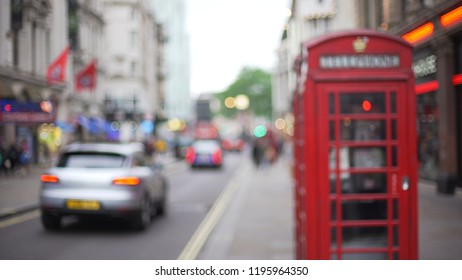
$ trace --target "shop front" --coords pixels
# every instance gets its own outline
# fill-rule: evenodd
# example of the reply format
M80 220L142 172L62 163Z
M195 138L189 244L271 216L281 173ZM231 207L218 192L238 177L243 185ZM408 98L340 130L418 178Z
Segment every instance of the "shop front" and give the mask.
M428 47L419 51L415 51L413 55L413 66L416 82L416 89L417 99L416 101L418 146L419 176L422 178L436 181L438 177L438 148L439 144L438 129L438 124L439 116L437 102L436 77L437 69L435 52L432 48Z
M416 95L418 139L419 174L420 178L429 179L435 182L439 193L454 194L456 186L462 187L462 114L460 108L462 108L462 25L462 5L458 2L453 4L448 3L439 9L435 9L429 14L406 27L399 35L414 46L413 57L413 68L416 80Z
M26 150L30 155L30 162L39 163L43 157L43 146L45 143L49 145L48 149L59 145L59 141L56 137L52 138L56 141L51 142L45 142L43 138L49 138L43 133L49 133L42 128L49 124L51 125L55 120L55 111L53 102L48 100L38 102L32 101L20 101L10 98L0 99L0 130L3 141L4 148L8 149L13 145L22 150ZM57 129L53 134L59 133Z
M456 102L455 103L457 109L456 113L457 137L458 162L458 169L457 173L459 174L458 179L458 186L462 188L462 108L462 47L462 29L455 38L455 58L456 66L455 64L456 73L453 78L453 81L456 86L455 93Z

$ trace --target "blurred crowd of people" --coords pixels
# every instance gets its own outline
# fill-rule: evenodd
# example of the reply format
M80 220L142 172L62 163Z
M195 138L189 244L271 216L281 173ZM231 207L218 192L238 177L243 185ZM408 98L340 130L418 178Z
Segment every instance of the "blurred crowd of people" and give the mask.
M19 145L17 144L11 144L8 148L2 142L0 145L0 176L4 176L20 174L23 175L28 171L31 158L31 152L26 141L22 141Z
M252 157L255 167L259 168L261 166L265 164L269 164L271 165L275 163L278 159L278 157L282 154L283 150L283 144L284 144L283 140L278 138L272 137L265 137L263 138L257 138L253 139L252 144L252 148L251 153Z

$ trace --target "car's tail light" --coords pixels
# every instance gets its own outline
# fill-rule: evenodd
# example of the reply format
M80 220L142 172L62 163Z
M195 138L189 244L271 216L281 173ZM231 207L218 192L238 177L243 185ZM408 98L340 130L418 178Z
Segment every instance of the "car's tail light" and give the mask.
M59 181L58 177L55 175L48 174L44 174L42 175L41 176L41 182L48 183L58 183Z
M215 164L221 164L222 162L222 152L221 150L217 150L216 152L212 154L212 162Z
M189 146L186 150L185 155L185 159L188 163L192 164L195 160L196 155L195 152L194 148L190 147Z
M135 186L140 184L140 179L137 177L119 177L117 178L116 178L111 182L115 185L122 185Z
M232 144L231 142L227 140L223 140L222 145L224 149L228 150L232 149Z
M237 147L238 145L238 149L240 149L244 148L245 144L245 141L241 139L239 141L238 139Z

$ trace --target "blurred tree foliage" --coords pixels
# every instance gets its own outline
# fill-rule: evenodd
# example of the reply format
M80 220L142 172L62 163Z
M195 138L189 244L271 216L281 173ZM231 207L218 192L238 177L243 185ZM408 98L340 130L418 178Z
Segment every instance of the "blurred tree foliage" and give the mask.
M256 116L262 116L271 119L272 113L272 104L271 81L271 74L263 70L258 68L244 67L241 71L236 80L224 91L217 94L217 97L220 102L220 114L228 118L233 118L238 110L235 108L227 108L224 106L224 102L227 97L235 97L239 95L246 95L249 99L249 107L247 110L251 111Z

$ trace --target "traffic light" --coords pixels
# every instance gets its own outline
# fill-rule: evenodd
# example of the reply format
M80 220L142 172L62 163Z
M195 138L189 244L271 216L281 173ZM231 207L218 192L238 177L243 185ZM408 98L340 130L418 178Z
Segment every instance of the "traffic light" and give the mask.
M267 131L266 127L262 125L259 125L255 127L254 132L254 136L258 138L264 137L267 133Z

